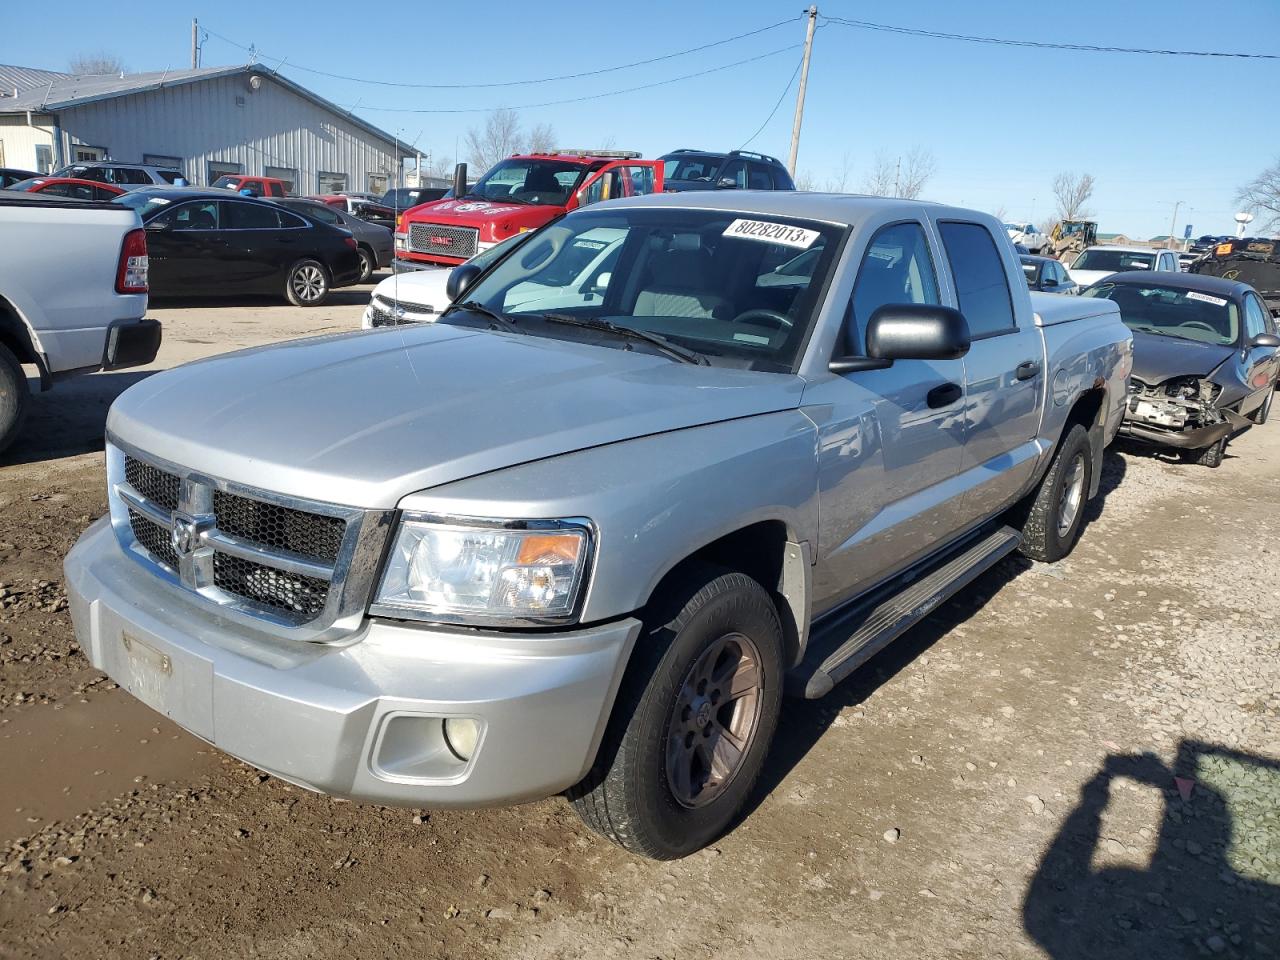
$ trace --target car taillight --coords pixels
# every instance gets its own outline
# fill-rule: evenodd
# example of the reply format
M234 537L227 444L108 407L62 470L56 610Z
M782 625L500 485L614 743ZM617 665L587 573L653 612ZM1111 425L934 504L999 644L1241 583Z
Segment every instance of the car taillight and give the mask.
M349 248L353 249L357 249L358 247L357 241L352 236L348 235L349 236L344 237L344 242Z
M147 293L149 264L145 229L134 229L125 236L122 246L119 261L115 288L118 293L127 294Z

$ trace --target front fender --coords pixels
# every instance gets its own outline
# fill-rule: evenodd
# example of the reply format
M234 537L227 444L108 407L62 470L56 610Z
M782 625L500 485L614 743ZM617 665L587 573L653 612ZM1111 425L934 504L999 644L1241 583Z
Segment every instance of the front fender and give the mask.
M520 465L410 495L400 502L400 509L461 516L535 519L584 516L594 523L599 537L581 618L585 623L627 615L643 607L663 576L678 563L714 540L759 521L782 521L792 542L815 541L818 521L815 434L812 423L795 409L647 436Z

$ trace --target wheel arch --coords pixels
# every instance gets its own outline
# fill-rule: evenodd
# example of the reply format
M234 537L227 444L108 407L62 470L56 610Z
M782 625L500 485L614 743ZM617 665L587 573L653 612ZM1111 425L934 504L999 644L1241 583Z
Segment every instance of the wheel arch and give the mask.
M0 296L0 343L7 347L17 358L20 363L33 364L38 368L42 390L48 389L50 376L43 356L28 324L13 304L6 297Z
M1091 451L1092 468L1088 495L1090 499L1098 494L1106 443L1106 430L1107 390L1105 382L1095 382L1092 387L1081 392L1076 398L1068 412L1054 450L1054 454L1075 424L1083 426L1089 434Z

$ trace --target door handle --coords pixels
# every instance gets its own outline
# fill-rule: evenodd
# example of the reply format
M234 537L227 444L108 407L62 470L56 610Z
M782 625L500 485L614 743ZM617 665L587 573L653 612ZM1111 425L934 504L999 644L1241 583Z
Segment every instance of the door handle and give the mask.
M1031 360L1020 363L1017 367L1015 372L1016 380L1023 381L1034 378L1040 373L1041 367L1038 361Z
M938 408L950 405L961 398L963 391L959 384L952 382L948 382L930 390L926 396L927 404L930 408Z

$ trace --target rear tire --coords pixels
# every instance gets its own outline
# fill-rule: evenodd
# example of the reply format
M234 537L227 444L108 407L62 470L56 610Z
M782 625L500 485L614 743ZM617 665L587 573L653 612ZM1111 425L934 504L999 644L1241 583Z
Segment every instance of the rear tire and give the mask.
M762 585L741 573L704 568L658 599L645 619L650 630L640 638L620 690L596 762L586 778L567 794L586 825L630 852L661 861L690 855L716 839L734 823L756 782L778 721L783 687L783 635L775 607Z
M376 268L373 256L366 248L360 247L357 252L359 257L360 269L359 278L357 282L362 284L368 282Z
M1060 445L1048 470L1036 490L1023 505L1021 554L1042 562L1056 562L1071 552L1082 530L1086 504L1092 480L1092 450L1088 432L1083 425L1075 424L1070 429Z
M317 306L323 303L329 292L329 281L327 272L322 264L315 260L306 259L297 262L290 269L286 279L285 294L291 304L301 307Z
M25 374L16 356L4 345L0 343L0 452L4 451L14 440L22 429L29 405L29 391Z

